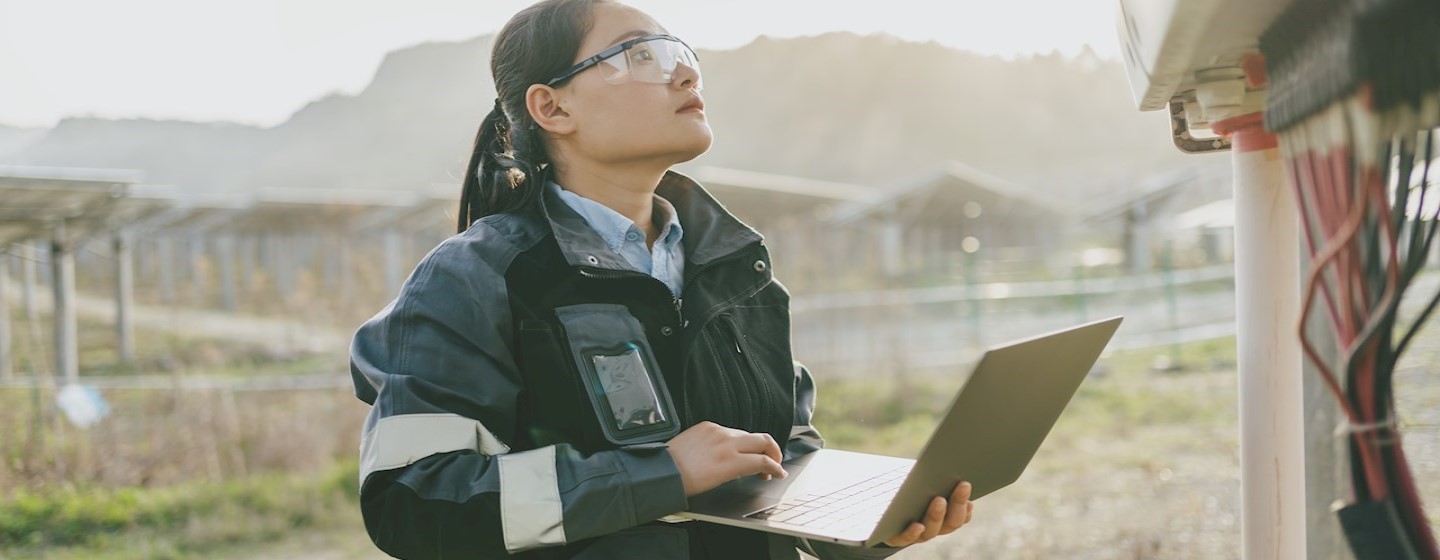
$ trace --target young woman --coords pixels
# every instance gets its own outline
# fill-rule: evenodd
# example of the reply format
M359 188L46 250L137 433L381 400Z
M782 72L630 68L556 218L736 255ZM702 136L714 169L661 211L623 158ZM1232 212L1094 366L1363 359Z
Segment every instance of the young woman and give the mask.
M463 185L458 234L437 246L418 266L395 301L358 329L350 352L357 397L372 405L361 444L361 503L367 531L382 550L400 558L753 559L798 557L797 548L824 559L877 558L959 528L970 519L969 485L962 483L949 498L936 497L924 519L873 549L858 549L694 521L671 523L659 519L686 509L687 498L742 476L785 477L782 461L824 445L810 421L815 395L811 375L791 358L787 291L770 276L773 268L761 235L734 218L697 183L668 169L707 151L713 138L704 111L698 60L688 47L639 10L603 0L545 0L517 14L496 37L491 64L499 99L481 127Z

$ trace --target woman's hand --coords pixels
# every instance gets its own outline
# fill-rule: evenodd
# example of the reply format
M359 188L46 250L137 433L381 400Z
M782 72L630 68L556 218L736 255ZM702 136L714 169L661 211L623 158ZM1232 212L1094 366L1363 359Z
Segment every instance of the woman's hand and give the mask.
M933 498L922 523L916 522L900 533L882 542L888 546L901 547L928 541L938 536L951 533L968 523L973 513L973 504L970 500L971 486L969 482L960 482L954 489L947 504L946 500L939 496Z
M767 478L771 476L784 478L786 473L780 464L783 454L774 439L767 433L751 433L726 427L706 421L691 427L667 442L672 457L681 475L687 497L696 495L739 477L758 474Z

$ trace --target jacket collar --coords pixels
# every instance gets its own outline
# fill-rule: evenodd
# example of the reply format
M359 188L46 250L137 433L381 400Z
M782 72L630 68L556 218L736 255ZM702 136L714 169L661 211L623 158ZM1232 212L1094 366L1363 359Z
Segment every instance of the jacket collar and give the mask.
M667 171L655 192L673 205L685 232L682 239L687 266L707 264L763 239L762 235L730 213L696 181L675 171ZM548 221L561 252L571 266L585 266L629 271L633 268L593 230L584 219L548 188L543 190L540 206L542 216Z

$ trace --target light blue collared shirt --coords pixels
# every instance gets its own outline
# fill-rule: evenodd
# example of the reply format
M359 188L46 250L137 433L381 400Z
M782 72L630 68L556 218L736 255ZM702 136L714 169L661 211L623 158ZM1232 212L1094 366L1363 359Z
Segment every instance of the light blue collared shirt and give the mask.
M547 187L553 189L562 201L579 214L610 248L620 255L637 271L646 273L667 285L676 297L680 297L683 288L684 254L681 242L683 231L674 207L662 197L654 195L654 211L664 223L653 248L647 250L645 233L629 218L602 204L564 189L553 181L547 181Z

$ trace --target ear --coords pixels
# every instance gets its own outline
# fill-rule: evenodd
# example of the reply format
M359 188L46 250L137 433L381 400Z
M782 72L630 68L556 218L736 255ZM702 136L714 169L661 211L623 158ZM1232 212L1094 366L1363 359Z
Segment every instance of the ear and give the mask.
M563 135L573 133L576 125L575 121L565 109L565 98L564 93L544 84L535 84L528 87L525 98L527 110L539 127L554 134Z

